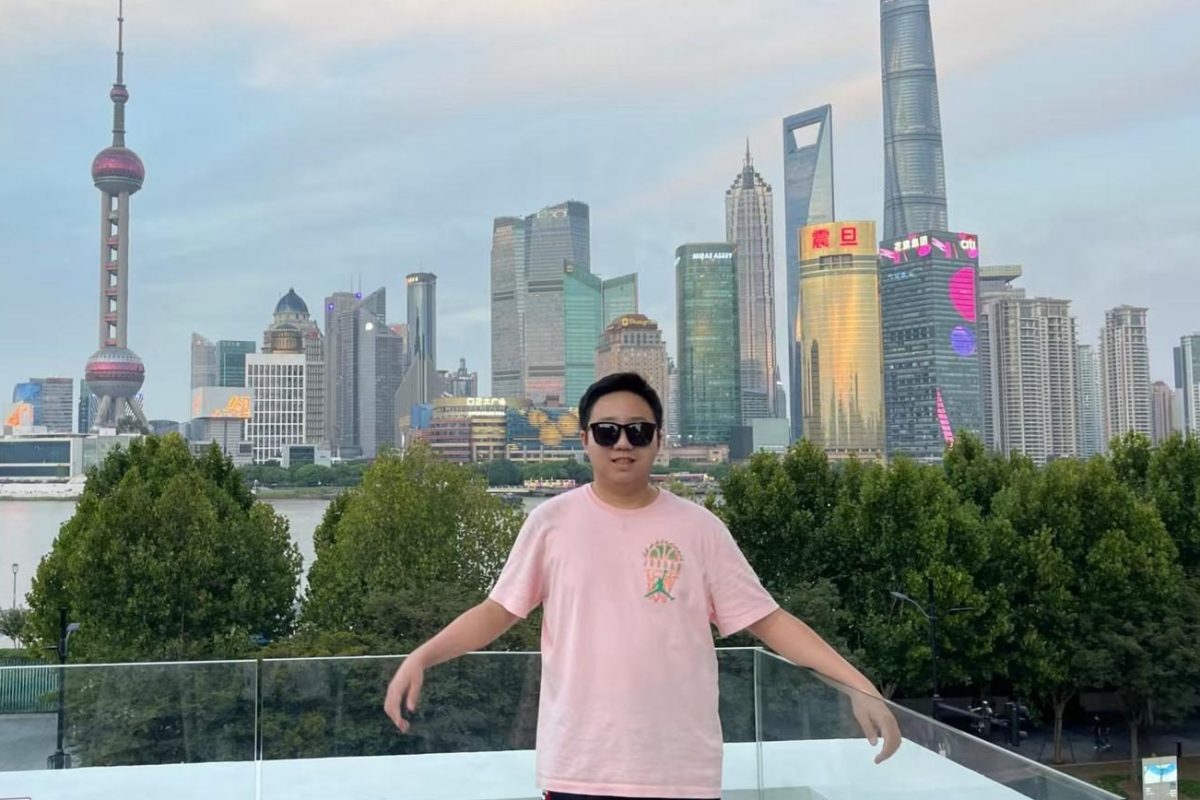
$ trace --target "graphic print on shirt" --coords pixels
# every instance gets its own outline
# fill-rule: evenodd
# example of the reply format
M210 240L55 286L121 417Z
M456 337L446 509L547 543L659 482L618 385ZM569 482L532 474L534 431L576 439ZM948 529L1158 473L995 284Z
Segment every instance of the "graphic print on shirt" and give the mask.
M671 592L679 576L683 562L683 555L676 545L666 540L659 540L650 545L644 552L647 591L644 597L658 603L666 603L675 599Z

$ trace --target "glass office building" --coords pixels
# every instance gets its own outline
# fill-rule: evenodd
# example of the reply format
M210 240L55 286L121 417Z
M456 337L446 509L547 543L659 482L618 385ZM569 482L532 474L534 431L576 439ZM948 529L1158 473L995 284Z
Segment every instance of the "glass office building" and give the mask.
M799 399L802 394L802 383L797 344L798 335L799 254L798 249L800 229L811 224L834 221L834 190L832 124L832 107L827 105L787 117L783 120L785 229L786 270L788 294L790 413L793 439L803 436L803 413Z
M246 387L245 370L246 355L256 353L256 343L252 341L228 340L219 340L216 345L218 385L222 387Z
M921 231L943 230L948 226L944 160L929 0L881 0L881 31L885 174L884 241L891 241Z
M974 234L929 231L882 245L879 255L887 448L889 456L903 455L927 462L938 462L958 431L978 433L982 430L982 406L977 331L978 240Z
M681 439L683 443L727 444L741 421L740 356L736 246L723 243L682 244L676 251L676 287Z
M798 360L803 377L804 394L798 399L802 409L804 436L833 458L883 459L885 450L879 274L874 222L854 221L808 226L800 230Z

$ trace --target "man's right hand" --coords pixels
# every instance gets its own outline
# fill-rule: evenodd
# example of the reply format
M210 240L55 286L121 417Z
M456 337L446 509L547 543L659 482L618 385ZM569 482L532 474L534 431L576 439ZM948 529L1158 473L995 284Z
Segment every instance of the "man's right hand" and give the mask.
M416 712L423 683L424 669L419 660L412 656L408 656L397 670L389 684L383 707L385 712L402 733L408 733L411 725L404 715Z

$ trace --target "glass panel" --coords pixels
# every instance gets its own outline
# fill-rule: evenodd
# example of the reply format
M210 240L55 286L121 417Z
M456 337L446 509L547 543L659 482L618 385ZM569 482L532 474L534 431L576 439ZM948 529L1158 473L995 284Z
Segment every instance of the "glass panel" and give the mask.
M764 797L861 798L931 797L1016 798L1022 796L1044 800L1100 800L1114 796L1021 756L1017 751L1003 748L888 703L899 724L904 744L891 760L877 766L873 762L875 752L865 740L852 712L850 697L856 692L825 681L772 654L761 652L758 659Z
M252 661L116 665L0 666L0 783L6 796L53 797L113 796L110 792L167 792L182 784L205 782L220 786L223 797L253 797L255 788L256 666ZM109 767L154 767L133 771Z

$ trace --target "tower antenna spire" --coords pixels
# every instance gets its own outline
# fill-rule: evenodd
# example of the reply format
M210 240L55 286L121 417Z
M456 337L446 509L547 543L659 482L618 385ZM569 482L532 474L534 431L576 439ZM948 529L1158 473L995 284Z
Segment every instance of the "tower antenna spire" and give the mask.
M749 167L752 166L752 159L750 149L750 145L748 135L746 141L745 166Z

